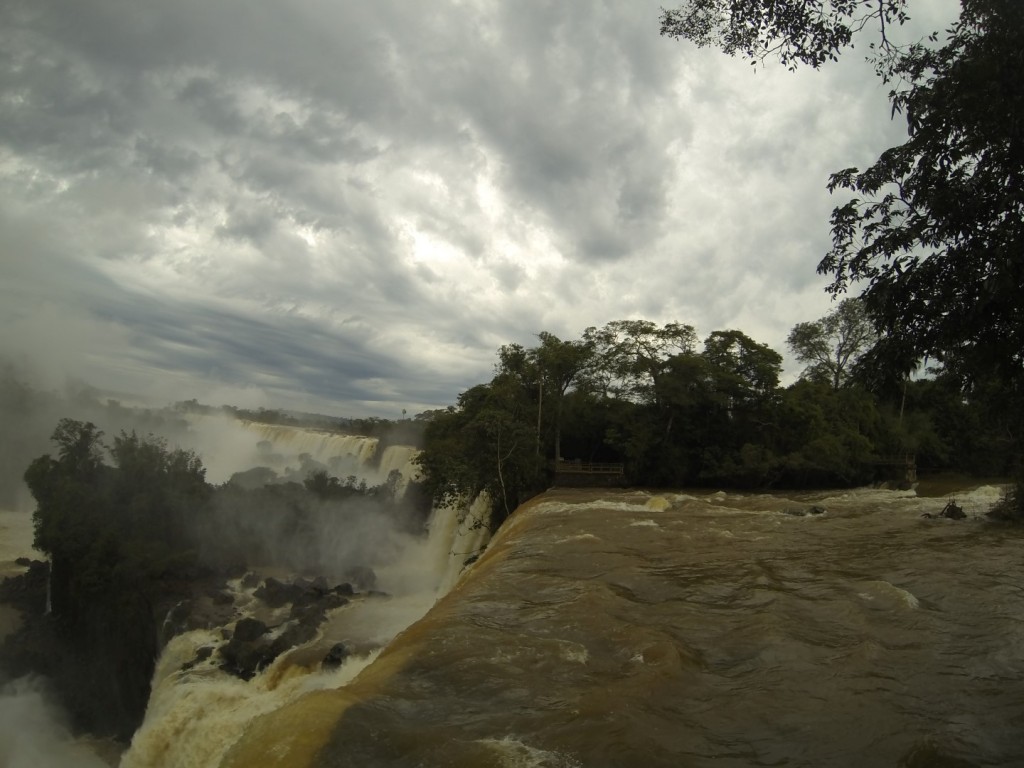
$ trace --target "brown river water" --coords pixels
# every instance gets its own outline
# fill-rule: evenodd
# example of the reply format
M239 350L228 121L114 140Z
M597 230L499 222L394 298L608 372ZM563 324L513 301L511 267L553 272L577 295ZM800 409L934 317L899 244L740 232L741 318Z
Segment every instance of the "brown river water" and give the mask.
M1024 532L978 519L998 497L998 488L984 487L956 496L970 518L959 522L921 517L941 510L947 499L876 490L794 496L551 490L516 511L482 557L426 615L402 633L346 686L311 692L252 721L221 764L233 766L549 766L682 766L728 768L755 766L868 766L950 768L1024 765ZM828 510L817 517L785 514L812 505Z

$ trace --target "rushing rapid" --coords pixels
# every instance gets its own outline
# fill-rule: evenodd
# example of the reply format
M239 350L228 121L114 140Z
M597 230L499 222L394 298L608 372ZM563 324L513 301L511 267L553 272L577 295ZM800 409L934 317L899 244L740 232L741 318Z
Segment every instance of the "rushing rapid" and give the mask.
M222 764L234 766L781 766L1010 766L1024 764L1024 702L1019 681L1024 659L1024 532L980 520L999 494L988 486L956 498L969 517L961 521L921 517L941 510L948 499L872 490L793 497L724 494L701 495L552 490L517 511L472 570L424 618L407 630L352 682L339 690L311 693L252 723Z

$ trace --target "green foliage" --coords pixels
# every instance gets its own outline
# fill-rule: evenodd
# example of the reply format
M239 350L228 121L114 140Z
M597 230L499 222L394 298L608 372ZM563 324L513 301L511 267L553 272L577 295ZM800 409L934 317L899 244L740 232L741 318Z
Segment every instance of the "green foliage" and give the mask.
M780 428L775 440L775 449L781 458L777 470L780 484L799 487L846 486L868 482L872 479L876 457L875 444L881 432L881 420L871 394L856 388L832 389L828 384L800 381L783 393L779 417Z
M188 559L192 543L189 520L199 514L210 493L201 462L192 452L168 449L163 440L121 432L109 450L114 468L103 463L102 433L91 423L62 418L51 438L57 446L57 459L45 454L31 463L24 477L38 504L34 515L36 547L50 556L65 578L54 583L54 611L73 615L89 595L100 595L106 590L144 590L147 584Z
M787 338L787 344L798 361L806 366L801 378L829 383L835 390L844 385L850 377L852 369L877 338L862 301L855 298L848 298L841 301L834 310L824 317L812 322L801 322L794 327Z
M903 0L714 0L687 0L678 9L662 10L661 35L687 39L701 47L714 46L731 55L740 55L759 61L771 56L778 56L782 63L793 69L799 64L817 67L829 60L836 60L844 48L851 47L854 33L873 23L880 31L885 46L885 28L907 21Z
M862 306L880 336L856 365L856 379L884 397L905 385L907 375L924 359L941 362L944 376L955 377L965 393L994 383L1004 391L1006 410L1019 415L1024 401L1024 233L1024 7L1018 0L961 0L959 19L941 37L937 32L921 43L897 48L886 35L893 24L906 21L905 0L687 0L678 9L662 11L662 34L759 60L776 54L790 68L801 62L816 67L853 44L854 33L866 27L874 30L873 57L878 76L891 85L892 113L906 117L908 137L904 144L885 150L869 169L848 168L832 174L827 188L851 195L831 216L833 247L818 264L818 272L832 277L829 291L838 296L855 283L863 283ZM789 339L790 347L808 366L805 377L830 380L837 389L848 372L838 348L820 322L797 325ZM969 436L950 443L938 426L899 417L902 444L916 446L938 459ZM1005 464L1023 454L1019 421L1000 442ZM969 415L955 406L949 414Z
M438 503L466 500L485 490L496 503L497 522L549 479L545 465L563 446L569 459L624 463L631 484L659 486L711 485L750 488L851 486L885 478L895 458L916 452L922 469L959 469L990 475L1008 472L1024 412L1010 385L990 377L963 391L958 374L943 370L917 382L904 378L880 393L871 392L852 371L873 334L859 301L846 300L824 319L797 328L811 328L820 359L808 357L811 372L789 388L780 389L781 354L735 329L711 332L697 352L693 327L675 323L661 327L644 321L618 321L586 330L580 342L566 342L544 333L536 350L512 344L501 347L494 379L461 393L457 406L430 415L420 462L429 494ZM554 365L546 375L539 362L564 353L565 377L558 379ZM543 402L543 393L563 392L557 408Z
M1024 248L1024 97L1020 84L1024 75L1024 6L1016 0L964 0L960 17L941 47L913 46L894 60L885 74L903 85L892 93L893 110L906 116L909 138L903 145L889 149L866 171L850 168L833 175L828 188L852 191L854 197L832 214L833 249L819 264L819 272L833 275L832 292L844 291L850 282L866 281L865 302L878 328L911 354L942 360L958 358L969 362L964 372L995 371L1005 379L1021 378L1024 361L1024 268L1020 256Z
M477 385L459 396L458 405L431 419L425 433L426 447L417 460L426 476L425 487L436 503L456 503L468 501L481 492L487 492L494 503L498 521L503 520L529 493L540 485L543 474L542 461L536 450L536 409L522 378L510 372L500 372L490 384Z

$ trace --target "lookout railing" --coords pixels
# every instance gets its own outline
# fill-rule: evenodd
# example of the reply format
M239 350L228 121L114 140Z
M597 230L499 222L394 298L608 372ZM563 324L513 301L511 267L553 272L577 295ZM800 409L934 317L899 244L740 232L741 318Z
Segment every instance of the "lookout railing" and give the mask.
M561 459L553 462L555 472L561 474L569 473L574 474L589 474L624 475L624 463L606 463L575 461Z
M912 453L903 453L905 454L892 455L879 457L874 463L877 467L881 468L889 474L890 478L908 486L917 482L918 478L917 474L916 455Z
M879 457L874 463L880 466L900 466L909 467L916 466L916 455L911 453L885 456Z

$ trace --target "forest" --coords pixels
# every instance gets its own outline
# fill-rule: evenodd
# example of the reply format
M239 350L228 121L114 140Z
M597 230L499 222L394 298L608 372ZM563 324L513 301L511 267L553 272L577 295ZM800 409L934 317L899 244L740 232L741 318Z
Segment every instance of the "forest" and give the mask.
M553 479L553 461L622 462L627 483L640 486L732 488L754 490L841 487L893 480L891 469L910 459L921 473L953 472L986 477L1007 477L1013 472L1024 409L1014 389L996 377L966 381L942 366L922 364L911 375L883 377L874 354L880 341L859 299L846 298L823 318L794 326L786 341L791 352L805 367L796 382L781 387L782 354L736 329L712 331L700 342L696 329L686 324L628 320L585 329L580 338L564 340L543 331L533 348L511 343L499 348L493 379L464 391L452 407L419 415L417 420L426 422L421 462L428 490L437 501L487 490L494 502L496 523Z
M849 485L873 481L882 465L912 453L919 468L1017 477L1005 507L1013 517L1024 518L1021 426L1024 422L1024 175L1023 5L1016 0L962 0L957 21L914 42L899 42L897 32L923 4L894 0L730 2L723 0L682 0L678 7L661 10L661 35L764 65L773 60L790 69L821 67L860 46L889 95L892 119L906 120L906 141L883 151L868 168L843 168L830 175L826 189L839 198L830 218L832 246L816 266L838 303L828 317L794 327L786 343L806 367L796 384L779 387L780 354L736 329L713 331L700 343L692 325L617 320L566 341L544 332L532 349L513 344L501 348L493 379L461 393L456 406L431 416L422 463L435 499L486 488L500 518L547 480L551 460L562 458L623 462L629 482L650 485L728 485L761 488Z

